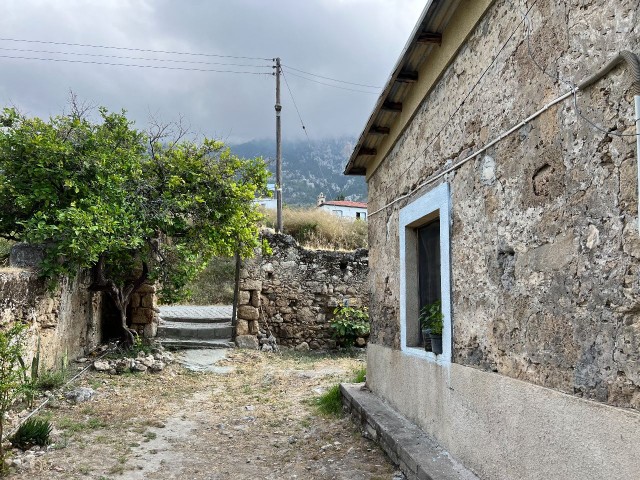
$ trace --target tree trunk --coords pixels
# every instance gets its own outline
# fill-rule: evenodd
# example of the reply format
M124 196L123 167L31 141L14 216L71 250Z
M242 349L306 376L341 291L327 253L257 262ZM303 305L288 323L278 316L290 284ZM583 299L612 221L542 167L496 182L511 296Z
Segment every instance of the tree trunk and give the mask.
M123 340L125 347L130 347L134 344L135 338L132 330L128 328L127 323L127 319L126 312L129 301L123 304L117 302L117 307L119 312L122 331L123 333Z

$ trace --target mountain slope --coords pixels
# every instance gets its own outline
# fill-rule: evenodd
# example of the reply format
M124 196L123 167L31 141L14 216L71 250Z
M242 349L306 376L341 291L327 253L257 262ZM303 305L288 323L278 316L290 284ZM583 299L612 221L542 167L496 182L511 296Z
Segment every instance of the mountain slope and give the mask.
M350 200L366 201L366 184L363 177L346 176L342 174L345 165L353 149L354 140L351 136L317 141L283 141L282 147L283 169L283 200L286 205L304 206L315 205L318 195L323 192L327 199L334 199L341 195ZM274 174L270 182L275 182L275 140L255 140L247 143L231 146L233 153L242 157L262 156L268 161L270 170Z

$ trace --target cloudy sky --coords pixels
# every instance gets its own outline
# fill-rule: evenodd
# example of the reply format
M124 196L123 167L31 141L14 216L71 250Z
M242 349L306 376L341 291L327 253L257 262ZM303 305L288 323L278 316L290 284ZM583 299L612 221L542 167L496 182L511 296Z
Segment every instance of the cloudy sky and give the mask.
M286 77L311 139L359 134L377 98L377 89L335 82L324 77L373 86L383 86L425 4L423 0L3 0L0 4L0 106L14 105L30 115L47 117L63 111L70 89L81 98L113 110L126 109L140 127L145 127L150 114L167 122L183 114L195 131L232 142L274 136L275 79L270 75L273 56L281 56ZM283 137L291 139L304 135L285 83L282 84ZM97 63L111 63L168 67L173 69L106 65ZM193 69L263 73L267 74L206 72ZM206 55L165 54L140 50L167 51ZM121 47L119 49L82 47L69 44ZM7 57L28 57L48 60L29 60Z

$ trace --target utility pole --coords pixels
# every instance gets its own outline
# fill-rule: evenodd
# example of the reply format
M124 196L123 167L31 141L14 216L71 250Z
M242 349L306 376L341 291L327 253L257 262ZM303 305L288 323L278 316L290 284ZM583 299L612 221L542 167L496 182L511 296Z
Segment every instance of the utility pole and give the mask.
M282 107L280 101L280 81L281 65L279 57L275 59L276 64L275 68L276 84L276 102L275 106L276 116L276 187L275 187L277 207L276 222L276 232L281 233L283 229L282 212L282 173L281 130L281 113Z

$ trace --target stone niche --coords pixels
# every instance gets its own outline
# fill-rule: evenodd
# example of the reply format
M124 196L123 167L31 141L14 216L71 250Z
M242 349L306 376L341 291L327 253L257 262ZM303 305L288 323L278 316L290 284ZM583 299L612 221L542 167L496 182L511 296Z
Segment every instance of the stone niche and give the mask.
M336 348L336 343L332 336L330 325L335 307L341 304L359 307L368 305L368 252L364 249L349 252L310 250L301 248L291 236L267 233L262 236L268 241L273 253L269 255L257 254L243 263L240 274L236 336L254 335L260 338L261 343L268 345L267 337L273 335L281 346L315 350Z

